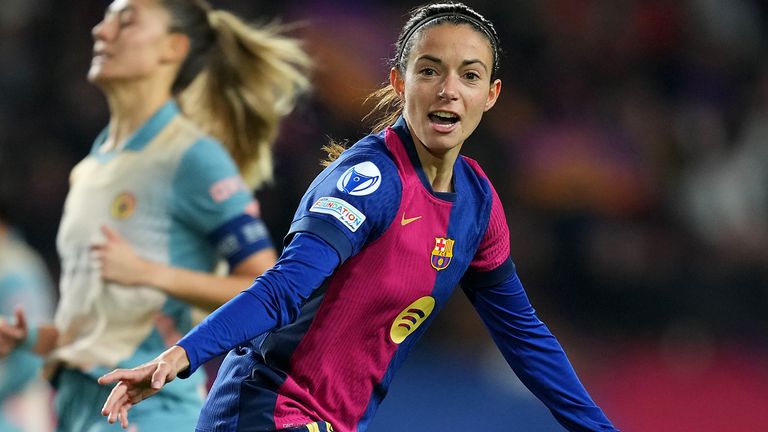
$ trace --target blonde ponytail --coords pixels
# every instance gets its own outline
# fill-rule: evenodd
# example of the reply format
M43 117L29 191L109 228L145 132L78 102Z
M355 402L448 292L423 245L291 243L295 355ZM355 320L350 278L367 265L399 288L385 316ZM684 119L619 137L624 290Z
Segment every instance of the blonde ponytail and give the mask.
M178 99L183 111L204 130L221 141L230 153L248 184L255 189L272 178L273 172L271 146L277 136L280 120L291 112L299 95L307 91L311 85L308 75L311 65L310 59L297 41L284 35L285 27L275 24L258 27L249 26L231 13L220 10L210 10L206 16L215 36L214 45L208 54L207 64L186 89L178 93Z

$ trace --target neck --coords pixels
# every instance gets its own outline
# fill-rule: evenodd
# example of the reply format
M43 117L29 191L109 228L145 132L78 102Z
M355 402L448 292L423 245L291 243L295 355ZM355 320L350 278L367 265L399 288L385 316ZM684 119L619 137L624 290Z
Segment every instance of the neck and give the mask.
M103 147L106 150L121 148L132 134L138 129L171 98L170 90L158 91L156 87L145 83L131 83L133 84L114 86L105 90L110 111L109 132Z
M453 185L452 181L453 175L453 168L460 151L460 145L442 154L434 154L426 147L412 134L417 154L426 177L434 192L453 192Z

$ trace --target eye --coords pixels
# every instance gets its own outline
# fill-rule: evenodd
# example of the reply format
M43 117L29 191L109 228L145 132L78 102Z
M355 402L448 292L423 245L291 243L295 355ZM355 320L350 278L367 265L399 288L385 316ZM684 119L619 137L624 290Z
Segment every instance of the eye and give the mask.
M436 75L437 71L433 68L429 67L425 67L419 70L419 74L425 76L432 76Z
M464 76L465 78L472 81L480 79L480 75L475 72L469 71L464 74Z
M121 28L129 25L133 23L134 19L134 14L132 10L125 9L118 12L118 22Z

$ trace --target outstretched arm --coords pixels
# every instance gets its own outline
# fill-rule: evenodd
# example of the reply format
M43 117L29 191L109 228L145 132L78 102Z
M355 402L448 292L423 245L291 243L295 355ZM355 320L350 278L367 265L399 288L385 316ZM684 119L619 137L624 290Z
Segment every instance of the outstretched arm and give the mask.
M560 344L547 327L536 315L516 273L514 273L505 280L487 287L463 287L490 332L493 339L509 364L527 388L549 408L558 422L572 432L613 431L617 430L591 398L581 383Z
M181 346L173 346L150 362L132 369L118 369L99 378L98 382L103 385L117 383L108 397L101 411L103 416L107 416L108 422L112 424L118 420L123 428L128 428L128 410L134 405L158 392L165 384L174 380L180 371L188 368L189 362L186 353Z
M150 362L133 369L118 369L100 378L100 384L118 383L109 396L102 412L112 424L118 420L125 428L128 423L128 412L133 405L157 393L164 384L178 377L183 378L188 376L209 359L276 327L282 326L295 320L303 302L331 273L339 263L339 258L335 250L322 239L310 233L297 233L284 251L276 265L255 281L251 287L244 291L210 315L174 346Z

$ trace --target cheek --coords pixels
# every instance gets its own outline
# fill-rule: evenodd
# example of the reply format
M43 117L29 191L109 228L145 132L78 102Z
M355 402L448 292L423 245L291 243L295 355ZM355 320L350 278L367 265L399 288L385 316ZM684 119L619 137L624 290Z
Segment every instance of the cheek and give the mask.
M131 49L125 52L123 65L127 70L131 70L137 73L146 72L155 68L161 62L161 54L159 48L159 42L155 40L145 40L132 46Z
M487 92L483 93L479 93L472 96L470 104L471 104L471 109L474 115L475 114L481 115L485 110L486 105L488 101Z

